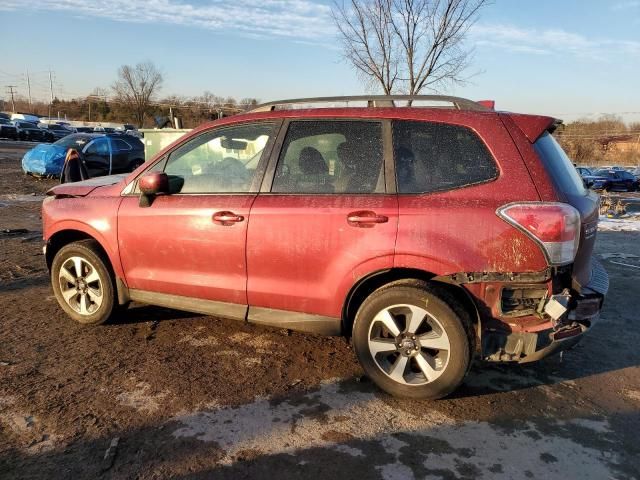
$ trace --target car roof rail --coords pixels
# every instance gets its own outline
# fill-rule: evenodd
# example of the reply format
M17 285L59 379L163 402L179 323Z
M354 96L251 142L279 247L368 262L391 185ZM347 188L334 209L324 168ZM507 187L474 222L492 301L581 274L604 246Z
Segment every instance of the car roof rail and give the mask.
M261 104L252 109L247 113L265 112L279 110L289 110L299 108L320 108L309 105L320 104L347 104L340 107L362 107L362 105L348 105L352 103L365 103L367 107L399 107L398 102L404 101L408 103L404 107L433 108L451 108L459 110L476 111L491 111L492 109L481 103L460 97L440 95L364 95L360 96L345 96L305 98L282 100ZM430 105L419 105L424 102ZM438 105L440 103L449 105Z

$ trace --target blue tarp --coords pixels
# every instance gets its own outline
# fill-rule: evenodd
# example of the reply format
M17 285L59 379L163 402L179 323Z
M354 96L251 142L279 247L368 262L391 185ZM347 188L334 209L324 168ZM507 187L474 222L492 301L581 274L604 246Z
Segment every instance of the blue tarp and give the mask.
M39 144L24 155L22 161L22 168L25 173L47 176L52 175L58 177L61 173L68 147L51 144Z

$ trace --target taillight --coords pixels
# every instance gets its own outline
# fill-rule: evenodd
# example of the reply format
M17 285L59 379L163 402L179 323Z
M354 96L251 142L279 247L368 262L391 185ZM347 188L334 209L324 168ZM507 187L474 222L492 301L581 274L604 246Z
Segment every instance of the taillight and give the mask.
M553 203L533 202L531 203L516 203L503 206L496 211L499 216L525 233L538 243L546 254L548 262L552 265L563 265L573 262L578 248L580 237L581 220L579 212L572 206L562 203Z

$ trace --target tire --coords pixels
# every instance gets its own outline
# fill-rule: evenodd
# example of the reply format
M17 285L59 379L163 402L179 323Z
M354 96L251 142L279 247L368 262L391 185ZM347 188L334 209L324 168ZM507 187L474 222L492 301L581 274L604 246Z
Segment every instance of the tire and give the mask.
M96 325L104 323L109 319L117 302L113 279L110 272L109 263L100 252L97 242L93 240L85 240L65 245L54 257L51 270L51 280L55 296L62 309L76 322L89 325Z
M357 312L353 328L353 343L356 354L365 372L377 386L393 396L418 399L439 399L453 392L462 382L470 366L473 336L468 317L452 304L447 295L425 282L414 281L410 282L394 282L375 291L363 302ZM374 356L372 349L379 350Z

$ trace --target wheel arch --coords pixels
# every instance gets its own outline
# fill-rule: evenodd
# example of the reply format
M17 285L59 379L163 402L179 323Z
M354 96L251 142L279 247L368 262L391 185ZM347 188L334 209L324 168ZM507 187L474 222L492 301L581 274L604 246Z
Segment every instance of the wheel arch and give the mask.
M462 286L437 280L433 280L439 275L432 272L410 268L393 268L374 272L362 278L352 287L344 301L341 320L343 335L350 336L357 311L364 300L372 293L379 288L390 283L400 281L415 281L428 282L456 302L457 305L461 306L468 315L477 341L481 330L480 326L481 318L479 310L471 294Z
M86 240L91 240L95 242L98 252L107 262L107 267L113 277L114 284L116 289L119 304L126 304L129 300L128 289L125 282L117 272L117 266L100 240L86 231L77 229L64 229L56 232L48 238L45 256L47 267L50 271L52 266L53 260L58 252L65 246L71 243Z

